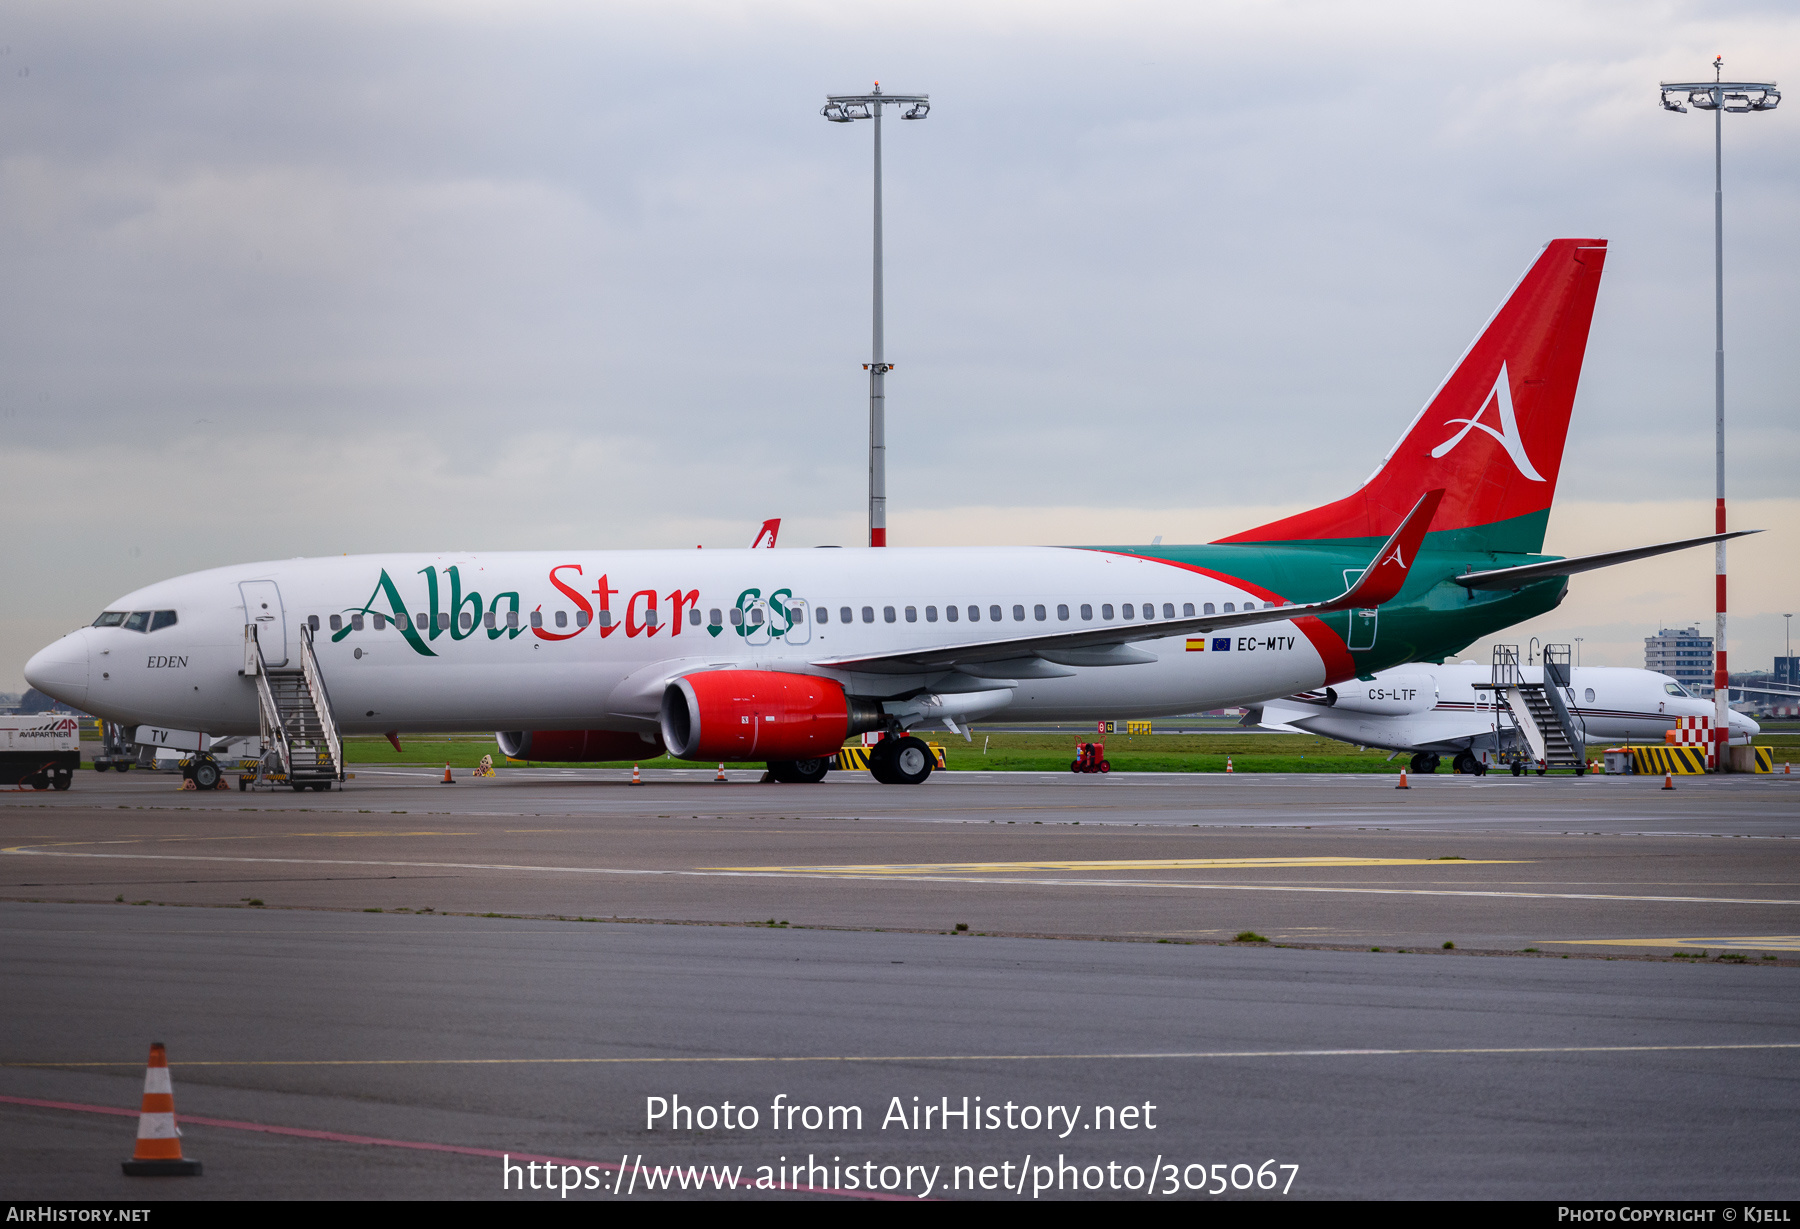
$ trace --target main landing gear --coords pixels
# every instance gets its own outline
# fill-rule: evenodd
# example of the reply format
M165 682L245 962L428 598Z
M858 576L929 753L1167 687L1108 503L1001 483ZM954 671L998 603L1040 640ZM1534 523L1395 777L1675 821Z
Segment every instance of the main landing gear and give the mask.
M767 768L774 780L783 783L815 783L824 780L832 764L829 756L807 760L768 762Z
M869 760L871 773L878 782L885 784L920 784L928 778L935 765L935 760L928 746L923 740L909 735L898 739L888 736L871 748Z
M1485 776L1488 770L1486 765L1470 752L1465 750L1457 755L1453 761L1453 769L1456 773L1466 775Z
M1410 771L1416 775L1436 773L1442 760L1438 754L1430 752L1421 752L1412 756L1410 763Z

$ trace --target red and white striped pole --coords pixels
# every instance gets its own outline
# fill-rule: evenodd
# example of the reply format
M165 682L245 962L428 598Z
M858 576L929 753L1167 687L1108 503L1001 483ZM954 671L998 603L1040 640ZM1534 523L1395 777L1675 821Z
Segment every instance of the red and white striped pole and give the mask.
M1716 534L1726 533L1725 474L1725 384L1723 311L1722 214L1722 118L1725 100L1721 89L1715 92L1715 402ZM1729 735L1729 677L1727 663L1727 572L1726 543L1720 540L1715 547L1716 588L1715 663L1714 679L1715 716L1713 727L1716 772L1730 771L1726 745ZM1715 57L1715 78L1722 78L1722 57Z

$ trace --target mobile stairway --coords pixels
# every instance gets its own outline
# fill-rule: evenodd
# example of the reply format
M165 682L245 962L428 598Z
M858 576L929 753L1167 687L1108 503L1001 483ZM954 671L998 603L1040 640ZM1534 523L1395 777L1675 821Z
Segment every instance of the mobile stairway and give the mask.
M314 628L301 623L299 665L269 666L257 638L257 625L245 625L245 675L256 678L265 758L259 784L288 784L295 790L328 790L333 782L344 781L342 744L314 649Z
M1570 666L1570 645L1550 645L1544 647L1541 682L1527 683L1519 667L1517 645L1497 645L1493 647L1492 682L1498 709L1501 702L1514 727L1513 752L1501 756L1510 763L1513 775L1522 775L1530 767L1540 775L1553 768L1571 768L1579 776L1587 772L1585 726L1570 707L1573 700Z

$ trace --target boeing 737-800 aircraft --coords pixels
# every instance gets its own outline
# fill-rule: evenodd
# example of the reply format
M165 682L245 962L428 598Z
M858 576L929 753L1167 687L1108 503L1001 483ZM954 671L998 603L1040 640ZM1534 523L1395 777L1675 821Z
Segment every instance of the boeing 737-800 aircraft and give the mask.
M25 675L37 689L103 717L231 735L287 723L267 676L301 667L325 724L343 733L495 729L507 754L541 760L634 760L667 751L688 760L766 760L780 780L816 780L846 736L880 729L874 775L890 784L923 781L932 760L909 730L926 723L951 727L1000 711L1021 720L1174 714L1310 691L1405 662L1444 658L1484 635L1557 606L1573 573L1714 538L1559 561L1540 552L1606 250L1599 239L1551 241L1364 486L1346 499L1206 545L1151 547L465 552L300 559L217 568L141 588L31 659Z

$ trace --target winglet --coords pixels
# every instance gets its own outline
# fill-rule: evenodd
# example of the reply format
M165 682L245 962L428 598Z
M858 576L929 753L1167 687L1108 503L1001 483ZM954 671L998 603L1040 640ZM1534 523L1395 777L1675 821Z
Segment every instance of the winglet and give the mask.
M767 549L774 549L781 522L780 518L772 518L764 521L761 528L751 545L751 549L755 549L761 546L765 537L767 538Z
M1445 495L1445 488L1436 488L1423 494L1400 525L1378 552L1358 580L1338 598L1325 605L1328 609L1371 608L1379 606L1395 597L1403 586L1432 518Z

